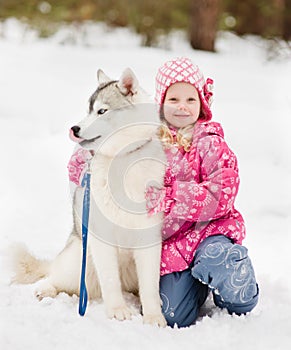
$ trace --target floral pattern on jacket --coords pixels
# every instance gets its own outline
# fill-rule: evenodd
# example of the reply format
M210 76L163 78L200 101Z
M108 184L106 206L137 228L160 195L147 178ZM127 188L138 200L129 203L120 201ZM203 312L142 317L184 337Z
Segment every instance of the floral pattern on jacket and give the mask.
M190 151L186 152L182 149L174 146L166 150L168 165L165 177L165 186L171 186L171 195L167 200L169 209L165 214L162 232L163 239L161 265L161 275L183 270L189 267L193 259L198 245L208 236L221 234L230 238L236 243L241 244L245 236L245 228L242 216L234 207L234 201L238 191L239 183L239 177L236 157L226 144L223 131L219 123L209 122L207 123L196 123L193 136L193 140Z

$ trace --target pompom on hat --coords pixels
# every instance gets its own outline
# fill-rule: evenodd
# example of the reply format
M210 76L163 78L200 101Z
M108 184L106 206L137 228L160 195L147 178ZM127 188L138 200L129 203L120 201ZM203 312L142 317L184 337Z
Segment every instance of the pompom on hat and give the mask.
M199 119L201 121L208 121L212 119L212 113L210 108L212 101L213 91L213 80L209 78L205 81L204 77L201 71L198 66L192 63L190 59L182 57L168 61L162 66L159 69L156 78L156 92L155 99L159 106L163 104L167 90L172 84L179 82L184 82L192 84L198 91L201 103L201 115Z

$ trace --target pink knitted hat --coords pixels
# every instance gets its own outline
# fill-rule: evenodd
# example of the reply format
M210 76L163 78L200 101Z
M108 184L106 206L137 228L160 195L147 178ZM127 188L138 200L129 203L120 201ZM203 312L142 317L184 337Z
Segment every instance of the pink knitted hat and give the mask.
M205 83L204 77L198 66L192 63L190 59L182 57L167 62L161 67L159 69L156 78L156 92L155 99L157 103L161 106L163 104L166 92L169 87L173 84L177 82L186 82L192 84L198 91L201 103L201 115L199 120L204 121L209 121L212 117L212 113L210 108L212 100L212 96L213 80L208 78Z

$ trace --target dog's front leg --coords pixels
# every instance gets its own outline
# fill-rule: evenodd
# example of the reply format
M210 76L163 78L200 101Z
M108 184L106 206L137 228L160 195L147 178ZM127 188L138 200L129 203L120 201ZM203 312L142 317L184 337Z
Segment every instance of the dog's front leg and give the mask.
M114 318L121 320L130 319L132 314L131 310L127 306L123 297L122 292L118 263L117 248L101 241L90 235L90 249L91 253L98 277L101 289L103 300L106 308L106 312L109 318Z
M135 259L137 271L139 287L139 291L142 307L143 315L143 319L144 323L155 324L159 326L164 327L167 325L166 321L161 311L161 302L159 292L160 266L161 244L156 244L154 246L142 249L136 249L134 255L135 253Z

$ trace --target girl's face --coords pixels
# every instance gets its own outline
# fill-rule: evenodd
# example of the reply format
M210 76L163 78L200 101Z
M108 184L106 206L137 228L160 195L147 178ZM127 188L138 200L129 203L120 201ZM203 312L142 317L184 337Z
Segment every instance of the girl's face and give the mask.
M169 124L176 128L182 128L195 123L199 117L200 113L200 109L201 105L199 95L197 89L192 85L188 83L182 82L177 82L170 86L167 91L165 97L163 109L165 119L166 119Z

